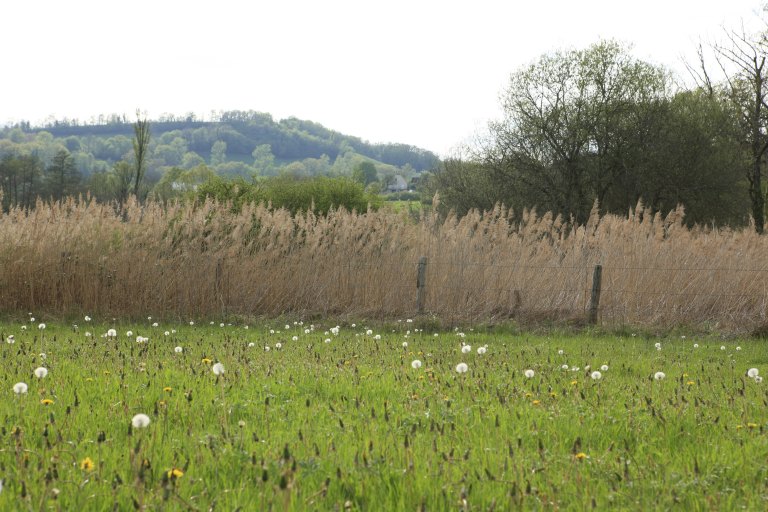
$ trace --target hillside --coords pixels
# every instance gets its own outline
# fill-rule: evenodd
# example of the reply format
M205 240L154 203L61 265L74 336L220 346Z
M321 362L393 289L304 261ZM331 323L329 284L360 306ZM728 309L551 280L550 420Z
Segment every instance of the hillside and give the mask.
M370 161L384 174L413 174L432 168L438 157L432 152L406 144L372 144L357 137L339 133L314 122L292 118L275 121L270 114L251 111L231 111L215 114L214 120L200 121L193 115L185 117L166 116L150 122L151 130L150 156L148 178L159 179L167 169L175 167L190 169L204 163L223 175L274 175L282 171L299 175L332 174L348 174L359 162ZM9 153L30 152L38 155L46 165L58 149L65 148L71 153L80 172L85 176L107 169L132 152L133 120L124 116L102 116L85 124L72 120L52 121L44 126L34 127L25 122L0 130L0 157Z

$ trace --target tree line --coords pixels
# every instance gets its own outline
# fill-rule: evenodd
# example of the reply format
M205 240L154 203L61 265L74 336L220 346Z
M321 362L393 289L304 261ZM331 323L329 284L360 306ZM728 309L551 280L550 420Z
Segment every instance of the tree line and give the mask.
M624 214L641 202L647 210L667 212L683 204L687 224L745 225L753 221L756 231L763 232L766 188L762 182L768 138L765 58L768 52L765 32L753 36L742 31L726 33L725 42L699 47L699 62L688 65L696 85L684 88L667 69L632 57L627 46L615 41L601 41L586 48L552 52L513 73L502 95L503 118L490 123L486 133L438 166L421 185L427 198L438 192L442 209L462 215L472 209L489 209L499 203L517 210L536 208L579 223L585 222L596 203L603 212Z

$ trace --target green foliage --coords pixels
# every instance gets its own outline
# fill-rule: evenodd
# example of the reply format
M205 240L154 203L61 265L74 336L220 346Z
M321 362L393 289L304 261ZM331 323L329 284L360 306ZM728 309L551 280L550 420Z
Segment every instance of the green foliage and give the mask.
M347 178L338 178L318 177L306 179L297 179L286 176L265 179L257 182L249 183L242 179L231 181L215 178L199 186L197 190L197 198L202 201L210 197L221 202L231 202L234 209L240 209L244 203L259 203L270 204L275 208L284 208L294 213L311 210L320 214L325 214L332 208L343 208L360 212L368 211L369 206L375 208L379 206L381 200L376 196L366 194L361 185Z

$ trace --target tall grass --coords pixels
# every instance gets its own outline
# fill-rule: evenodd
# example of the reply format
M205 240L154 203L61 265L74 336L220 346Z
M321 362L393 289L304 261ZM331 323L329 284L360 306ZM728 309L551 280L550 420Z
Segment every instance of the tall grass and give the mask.
M6 312L45 312L62 315L83 313L134 317L148 312L175 318L194 316L307 314L397 317L414 314L418 257L427 256L426 311L448 322L499 319L581 321L588 307L594 265L603 265L603 285L600 312L603 323L656 326L699 324L722 330L758 329L766 320L768 269L768 239L749 230L703 227L688 229L682 223L682 210L663 216L645 211L641 204L626 217L600 216L596 208L585 226L576 226L559 218L527 211L517 214L499 207L489 212L443 219L426 212L418 219L388 210L356 214L339 209L321 217L310 213L295 216L260 205L246 205L236 214L229 205L211 202L167 205L129 202L118 209L91 201L70 199L54 204L39 203L33 211L12 210L0 217L0 308Z

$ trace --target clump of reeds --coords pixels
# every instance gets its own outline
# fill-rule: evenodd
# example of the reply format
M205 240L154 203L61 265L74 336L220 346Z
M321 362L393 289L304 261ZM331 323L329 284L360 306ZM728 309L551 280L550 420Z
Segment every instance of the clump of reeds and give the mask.
M475 211L461 218L425 213L417 220L386 210L357 214L335 209L323 217L310 213L295 215L263 205L246 205L236 214L229 205L210 202L169 204L129 202L119 207L73 198L53 204L39 202L32 211L14 209L0 217L0 308L7 312L43 311L62 315L83 313L117 316L162 315L166 317L205 317L233 314L255 315L312 314L400 318L415 314L417 264L421 256L428 257L425 310L451 322L501 318L564 320L583 318L588 308L594 265L604 266L600 309L602 322L660 326L703 323L721 329L750 329L765 323L768 240L749 229L685 228L680 209L665 216L645 210L640 204L625 217L599 214L596 207L585 225L533 211L513 212L502 207L483 213Z

